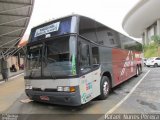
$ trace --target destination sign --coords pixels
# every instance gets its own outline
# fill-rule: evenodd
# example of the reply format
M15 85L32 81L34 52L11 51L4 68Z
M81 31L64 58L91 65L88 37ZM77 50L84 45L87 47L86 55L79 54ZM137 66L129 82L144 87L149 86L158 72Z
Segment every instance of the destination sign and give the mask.
M58 22L51 24L41 28L37 29L35 33L34 37L36 37L49 33L53 32L58 31L60 23L61 22Z

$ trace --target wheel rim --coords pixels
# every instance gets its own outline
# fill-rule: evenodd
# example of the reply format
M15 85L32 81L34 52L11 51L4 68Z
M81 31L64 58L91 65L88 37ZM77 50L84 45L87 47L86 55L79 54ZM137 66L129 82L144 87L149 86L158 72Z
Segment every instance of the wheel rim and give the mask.
M103 91L104 95L107 95L109 91L109 85L107 81L105 81L103 85Z

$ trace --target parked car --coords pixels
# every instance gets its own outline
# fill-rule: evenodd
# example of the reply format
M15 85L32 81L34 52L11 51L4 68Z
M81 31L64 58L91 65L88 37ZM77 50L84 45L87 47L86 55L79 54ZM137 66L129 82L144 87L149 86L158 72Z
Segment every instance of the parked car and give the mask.
M149 67L151 66L156 67L160 66L160 58L158 57L153 57L148 59L147 58L146 66Z
M144 66L146 66L147 58L142 58Z

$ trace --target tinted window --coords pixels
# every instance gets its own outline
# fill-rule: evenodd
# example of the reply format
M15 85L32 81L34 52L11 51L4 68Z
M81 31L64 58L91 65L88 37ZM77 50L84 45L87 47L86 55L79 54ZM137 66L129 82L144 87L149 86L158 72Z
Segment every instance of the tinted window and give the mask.
M114 35L110 32L107 32L108 36L112 36Z
M90 65L90 58L89 45L85 43L82 42L80 45L80 69L82 73L88 72L91 68L90 67L91 63Z
M92 61L93 67L95 67L99 65L99 54L98 47L92 47Z
M110 39L110 44L115 44L114 39Z
M115 47L119 46L118 44L120 43L118 42L119 40L117 37L117 36L116 32L100 23L97 22L91 19L89 19L84 17L80 17L79 30L79 34L84 37L99 44L108 46Z
M39 26L32 29L31 34L30 41L28 42L32 42L47 38L47 37L51 37L59 35L64 35L62 34L70 33L71 25L71 17L63 19L60 20L54 21L52 21L47 23Z

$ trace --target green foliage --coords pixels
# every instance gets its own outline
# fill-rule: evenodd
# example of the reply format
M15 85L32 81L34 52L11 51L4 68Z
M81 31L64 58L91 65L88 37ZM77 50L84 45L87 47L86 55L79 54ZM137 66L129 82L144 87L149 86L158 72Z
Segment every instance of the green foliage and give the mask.
M145 58L156 57L157 55L157 46L156 48L155 43L153 43L149 45L144 47L144 56Z
M141 43L136 42L136 44L134 45L125 45L125 49L137 51L141 51L142 53L143 48Z
M135 46L134 47L135 50L138 51L142 51L143 50L142 45L143 44L136 42L139 43Z
M144 55L145 58L153 57L157 57L158 55L158 48L160 45L160 36L158 35L153 35L151 38L151 39L153 42L148 45L143 45Z
M153 35L151 38L152 42L153 40L155 44L156 43L158 46L160 43L160 36L158 35Z

